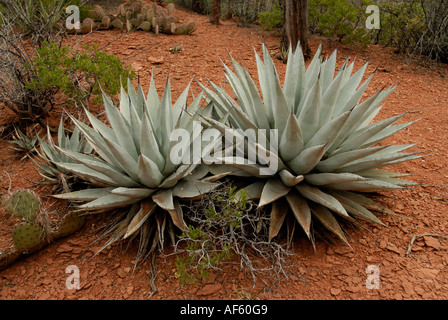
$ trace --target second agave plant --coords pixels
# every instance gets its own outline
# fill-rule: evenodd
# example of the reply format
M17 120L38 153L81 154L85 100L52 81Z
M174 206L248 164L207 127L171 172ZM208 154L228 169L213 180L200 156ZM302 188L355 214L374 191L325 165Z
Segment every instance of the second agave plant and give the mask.
M150 249L154 249L155 244L159 243L163 245L164 230L173 224L183 231L185 225L180 200L195 198L216 188L219 184L211 181L213 177L205 178L208 172L203 166L186 162L178 163L173 162L170 156L171 150L176 143L170 140L171 133L178 128L191 134L193 123L200 109L201 95L197 96L187 109L189 86L185 89L176 102L172 105L170 83L168 78L162 97L158 96L152 78L147 96L139 85L137 91L128 80L128 93L122 88L118 108L105 93L103 97L107 122L102 122L85 109L90 125L71 117L77 128L94 150L90 153L82 153L63 146L55 147L64 156L54 163L57 168L76 175L89 183L90 188L58 195L57 198L78 202L78 209L86 212L111 211L124 208L122 218L110 230L112 236L105 246L116 241L140 235L141 249L151 245ZM175 232L169 232L173 237Z
M226 120L226 125L211 119L205 121L223 132L227 128L238 128L244 132L248 130L276 130L278 145L271 143L269 149L271 160L274 155L278 165L276 171L269 175L258 175L261 164L240 161L233 156L220 159L226 164L210 165L210 170L216 173L229 172L234 175L257 177L244 188L252 199L259 199L259 207L270 206L270 239L276 236L284 222L287 212L291 212L308 237L314 242L312 223L316 219L331 232L348 244L345 234L339 222L341 218L352 222L359 219L377 223L382 223L372 212L391 212L367 196L366 193L404 188L415 183L399 178L405 175L380 168L420 157L413 152L403 152L414 145L377 145L412 123L396 123L404 114L376 122L372 121L381 109L383 100L393 91L393 87L382 90L362 101L362 97L373 75L362 82L367 63L354 73L354 63L347 60L336 73L336 51L327 59L322 59L321 46L306 69L301 47L295 52L290 51L283 86L268 50L263 46L263 60L255 52L260 91L248 71L232 58L234 71L225 65L225 74L237 102L222 88L210 82L211 88L204 88L217 116ZM251 148L266 148L254 142ZM267 141L275 137L266 135ZM250 145L246 144L246 157Z

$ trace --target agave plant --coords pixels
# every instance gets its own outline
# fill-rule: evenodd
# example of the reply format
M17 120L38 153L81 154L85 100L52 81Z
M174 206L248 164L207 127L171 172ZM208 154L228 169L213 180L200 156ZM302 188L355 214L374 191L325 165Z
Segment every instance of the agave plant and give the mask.
M25 153L27 155L31 153L32 153L36 146L38 135L36 135L32 138L30 138L27 134L23 133L20 129L16 128L14 128L14 134L12 140L9 142L13 145L12 149L16 151Z
M231 58L235 73L224 63L225 73L237 102L222 88L210 82L211 88L203 87L214 108L214 114L227 119L226 124L212 119L203 119L223 133L230 127L267 133L264 138L271 142L268 147L257 142L246 143L243 160L231 153L219 159L225 164L209 166L211 172L253 177L257 179L244 188L252 199L258 200L259 207L271 205L269 239L276 236L284 222L287 212L292 212L296 220L314 245L312 222L315 218L325 227L348 244L338 217L358 223L359 219L382 224L373 211L392 212L363 194L404 188L415 183L399 178L405 175L380 168L420 157L414 153L404 151L414 145L376 145L409 125L413 122L396 124L403 114L372 123L382 106L381 102L393 91L394 87L382 90L360 102L373 74L361 84L368 62L353 74L354 61L349 64L348 59L336 73L336 51L327 59L323 59L320 46L307 68L299 45L294 53L289 51L284 83L282 87L276 68L267 49L263 45L263 61L255 51L260 91L246 69ZM270 174L260 174L260 170L264 165L262 161L255 163L247 161L248 151L255 149L265 151L264 164L268 161L267 155L278 163L276 170Z
M139 235L142 242L141 248L145 248L149 243L148 238L153 237L153 244L158 243L163 245L164 229L173 230L172 223L183 231L185 225L180 200L193 199L216 188L220 183L213 182L213 177L204 178L208 172L203 166L187 161L178 163L171 158L170 154L177 141L170 141L170 135L176 129L182 129L192 135L193 123L201 106L202 94L194 98L187 110L186 106L189 90L189 84L172 106L169 77L160 100L152 77L149 92L145 95L140 83L136 91L128 79L128 94L122 86L118 108L114 104L110 97L103 93L103 98L108 125L95 117L89 111L85 110L91 126L72 117L72 120L94 150L92 154L81 153L62 146L56 148L67 158L54 162L55 166L78 176L91 184L92 188L56 195L56 198L79 202L79 210L88 212L113 211L119 208L125 209L123 218L110 229L111 238L105 245ZM194 142L193 136L189 143ZM168 213L171 219L166 219Z
M66 134L63 122L63 118L62 117L59 125L56 142L54 142L49 129L47 131L47 142L37 136L38 141L39 139L40 150L38 150L38 160L34 162L40 170L39 173L44 180L43 184L54 184L58 190L62 185L63 190L68 193L71 189L71 185L76 181L76 176L72 174L69 171L57 166L56 163L74 163L76 162L59 150L59 148L66 149L79 153L88 154L92 154L93 148L88 143L76 125L71 135Z

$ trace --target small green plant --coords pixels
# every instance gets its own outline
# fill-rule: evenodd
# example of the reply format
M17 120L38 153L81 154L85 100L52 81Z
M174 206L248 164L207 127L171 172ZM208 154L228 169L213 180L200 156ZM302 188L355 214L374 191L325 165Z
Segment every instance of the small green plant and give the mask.
M427 0L429 1L408 0L410 1L384 1L379 4L381 23L381 28L375 32L372 36L374 42L382 45L389 45L395 47L397 52L413 55L423 55L436 60L444 62L448 61L448 21L446 18L448 14L448 3L445 1Z
M213 201L209 207L205 209L205 215L206 219L212 223L218 223L224 228L239 228L241 225L241 220L244 214L247 209L247 192L244 190L237 192L237 187L233 186L223 195L220 194L212 196ZM215 205L217 202L218 206Z
M253 283L264 282L269 278L279 280L279 275L284 273L285 256L289 254L282 246L275 242L268 241L268 217L264 216L264 210L255 210L253 202L249 201L248 193L244 190L240 190L228 183L224 183L223 186L213 192L210 197L204 198L190 207L187 215L190 223L182 234L176 247L176 251L183 253L176 258L177 277L182 285L197 284L200 280L209 278L210 272L225 268L230 263L229 259L237 258L241 267L250 273ZM178 248L178 243L187 243L181 252Z
M92 6L88 4L86 0L68 0L68 1L70 5L74 5L78 7L80 11L80 21L82 21L86 18L88 17L90 9L91 10L92 10Z
M181 241L187 241L185 250L188 254L185 256L178 256L176 260L177 273L182 284L196 284L200 279L209 279L209 270L217 268L226 260L233 256L231 239L223 239L216 241L220 235L224 235L228 233L239 232L235 230L242 227L242 220L247 209L247 194L243 191L238 193L236 186L230 188L222 194L218 193L211 197L212 201L204 210L203 224L197 227L189 225L180 237Z
M183 50L181 45L177 44L174 45L169 49L170 53L179 53Z
M25 156L28 155L33 152L34 149L36 145L36 143L38 139L38 135L37 134L30 138L27 134L23 133L20 129L16 128L15 127L13 138L9 142L13 145L12 149L22 153L25 153Z
M268 11L262 12L258 14L258 19L261 25L264 30L273 30L274 28L281 27L283 24L283 10L278 6L274 6L273 10L272 11Z
M196 284L203 279L209 279L209 270L218 267L223 261L232 257L231 248L229 244L224 244L218 250L216 247L210 235L200 229L193 226L187 226L186 230L180 236L181 239L188 239L185 251L188 253L184 256L177 256L175 264L177 272L178 279L182 285L192 284Z
M36 71L36 77L27 83L27 89L32 90L37 90L51 89L66 94L71 102L76 104L83 103L88 104L89 98L94 95L94 103L101 101L101 89L112 95L117 94L120 90L120 79L133 78L135 73L128 67L124 68L119 58L100 50L96 44L92 46L85 44L82 50L74 50L74 48L67 46L60 47L53 43L44 43L42 47L36 49L36 55L33 59L33 64Z

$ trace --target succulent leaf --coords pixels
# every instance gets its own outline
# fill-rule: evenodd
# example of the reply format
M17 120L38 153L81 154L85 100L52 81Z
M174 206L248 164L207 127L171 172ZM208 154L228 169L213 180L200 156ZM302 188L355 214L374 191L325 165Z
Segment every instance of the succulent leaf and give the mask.
M353 73L355 63L347 58L340 69L336 72L337 52L333 52L327 60L322 57L322 47L320 46L306 69L300 43L295 51L289 50L284 82L282 88L273 60L264 44L262 48L262 57L255 51L259 90L246 69L231 58L234 72L224 64L224 70L236 101L220 87L211 83L211 89L203 88L212 104L208 109L220 111L209 115L220 116L204 121L223 133L228 128L276 131L280 140L277 146L264 147L259 143L245 143L246 155L233 155L227 151L220 169L217 164L212 170L217 174L241 175L239 170L231 171L228 167L234 167L245 172L244 176L252 177L257 179L242 189L249 192L248 199L259 200L259 207L271 205L271 222L270 239L276 236L284 219L284 212L279 211L286 203L312 242L312 219L316 219L325 227L348 244L346 237L338 222L340 218L353 222L357 218L370 222L382 224L372 211L393 214L391 210L360 194L398 189L414 185L411 181L400 179L403 175L379 168L422 157L412 152L403 152L414 145L378 146L380 142L409 126L412 122L396 124L406 113L375 122L375 118L382 108L381 104L395 87L385 89L361 100L374 74L362 82L368 63ZM279 163L276 171L261 175L260 170L268 164L269 156L261 157L258 163L248 163L246 159L251 151L260 147ZM229 115L228 122L219 122L225 113Z

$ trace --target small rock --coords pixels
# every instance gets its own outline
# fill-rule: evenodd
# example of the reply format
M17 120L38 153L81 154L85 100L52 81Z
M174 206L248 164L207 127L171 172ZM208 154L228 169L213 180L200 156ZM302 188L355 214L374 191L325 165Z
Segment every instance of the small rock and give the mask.
M69 245L67 244L63 244L59 246L57 250L58 253L63 253L70 252L74 249Z
M336 253L342 255L344 255L348 253L353 252L353 249L349 247L343 246L337 248L333 251Z
M142 69L143 67L140 63L136 62L132 62L134 63L131 63L132 69L137 72L138 71Z
M396 247L395 245L389 243L387 246L387 249L400 255L403 255L404 254L404 250L401 249Z
M361 287L359 286L349 286L345 289L350 292L355 293L359 291Z
M421 279L425 279L434 280L437 276L439 274L440 270L436 269L427 269L421 268L423 269L417 269L417 274Z
M98 275L98 277L102 277L106 275L108 271L108 269L106 268L102 270Z
M430 236L423 236L425 243L426 246L434 248L436 250L440 250L442 246L441 245L438 239L435 238Z
M222 285L219 283L215 283L217 284L208 284L206 285L197 292L197 295L201 295L204 296L213 294L217 292L221 289L222 289Z
M163 64L164 62L164 58L162 57L157 58L153 57L148 57L147 61L153 64Z
M121 278L127 277L126 276L127 274L128 273L123 270L125 269L121 269L121 268L117 270L117 275Z
M128 295L132 295L134 289L132 285L128 287L126 291Z
M331 294L335 296L340 294L341 290L340 288L331 288L330 291Z
M47 292L44 293L39 296L38 295L38 300L48 300L50 298L50 294Z

